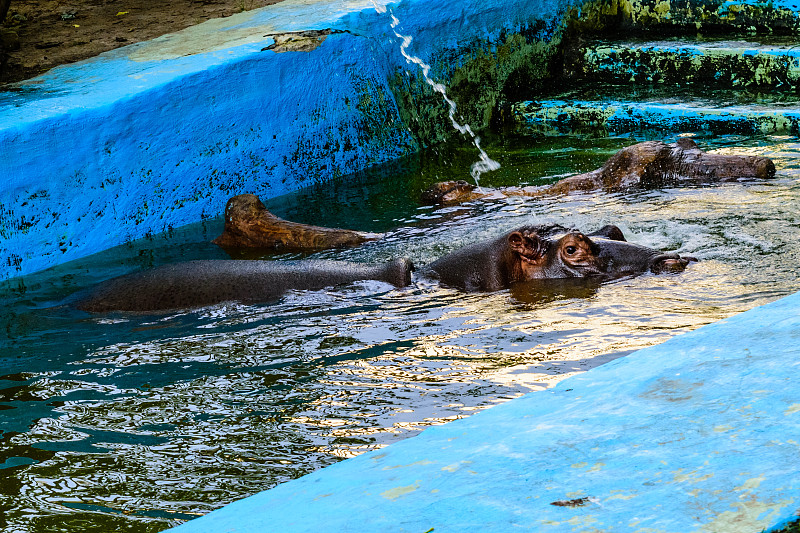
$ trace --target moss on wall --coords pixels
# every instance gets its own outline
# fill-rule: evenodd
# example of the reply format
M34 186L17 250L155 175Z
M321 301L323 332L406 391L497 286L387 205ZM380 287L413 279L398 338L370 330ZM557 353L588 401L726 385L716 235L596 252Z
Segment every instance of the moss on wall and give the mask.
M521 31L502 35L497 43L475 42L458 53L452 52L438 56L433 65L437 81L445 80L447 97L456 102L457 110L454 118L460 124L468 124L475 133L502 120L502 110L507 103L539 91L556 70L552 63L558 55L558 45L561 39L560 27L549 28L540 22ZM390 82L398 102L402 119L422 146L429 146L459 135L449 119L449 107L441 95L434 91L418 71L398 68Z
M669 0L596 0L585 3L580 10L579 17L574 17L573 25L583 32L603 32L623 30L629 32L666 34L707 33L748 33L796 35L800 32L800 19L795 7L788 4L783 5L781 1L771 2L748 1L730 2L722 0L686 0L673 2Z
M794 91L800 84L800 62L794 53L778 54L771 50L761 50L757 47L735 46L699 48L683 47L677 42L673 47L668 44L641 46L597 45L584 48L574 69L574 76L586 81L645 84L649 83L685 86L695 84L703 88L714 87L758 89L763 88L784 91Z
M721 0L591 0L578 7L566 8L561 20L537 21L517 31L501 35L499 39L473 42L466 46L441 53L431 61L435 80L446 84L448 97L457 104L456 120L461 124L469 124L473 131L504 124L509 105L516 101L532 98L548 90L556 79L585 79L588 71L602 71L601 61L609 62L609 53L586 57L585 41L598 35L627 36L638 34L683 35L699 33L737 35L752 33L800 35L800 18L795 11L778 3L741 2L735 4ZM732 58L728 55L678 57L646 51L615 51L614 62L623 65L622 70L612 74L612 81L630 81L631 76L641 78L633 81L660 82L717 79L721 72L742 87L762 86L795 88L798 66L784 58L763 55ZM397 69L389 82L398 102L402 119L421 146L429 146L458 136L448 117L449 108L441 95L433 90L414 67ZM623 66L628 62L637 68L626 73ZM730 86L731 80L721 80Z

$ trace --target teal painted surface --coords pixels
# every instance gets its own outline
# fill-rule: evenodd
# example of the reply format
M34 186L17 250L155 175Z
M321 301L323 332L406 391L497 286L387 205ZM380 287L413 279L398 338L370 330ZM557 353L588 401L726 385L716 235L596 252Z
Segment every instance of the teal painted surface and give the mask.
M712 86L793 91L800 80L800 51L796 48L794 39L781 42L770 43L724 40L700 40L646 42L596 42L586 47L580 59L580 79L622 83L651 83L690 86L695 83L705 87Z
M601 130L617 132L625 132L646 129L657 129L661 131L700 131L721 134L733 133L746 134L760 133L797 135L800 130L800 107L793 103L771 105L741 104L683 97L640 102L605 99L594 101L561 99L521 102L513 106L515 121L524 129L549 132Z
M407 67L387 14L377 12L372 1L289 0L266 8L208 22L173 35L119 49L87 61L63 67L17 86L14 92L0 93L0 143L3 147L0 170L0 279L23 275L153 233L221 214L228 197L244 192L273 197L319 181L330 180L419 150L421 141L412 134L398 103L398 90L412 93L403 106L431 100L446 117L444 102L423 83L397 85ZM401 22L400 30L415 37L410 51L434 64L433 77L446 83L466 52L492 51L492 47L514 32L528 31L530 39L549 39L572 0L542 0L519 5L509 0L438 2L430 0L406 0L390 5ZM277 34L302 30L326 30L315 50L301 52L268 50Z
M273 531L378 531L449 532L530 530L545 531L756 532L794 520L800 497L800 390L795 386L800 368L800 293L705 327L562 381L553 389L533 393L461 420L427 429L421 435L335 465L245 499L173 529L177 533ZM575 500L579 506L552 505Z

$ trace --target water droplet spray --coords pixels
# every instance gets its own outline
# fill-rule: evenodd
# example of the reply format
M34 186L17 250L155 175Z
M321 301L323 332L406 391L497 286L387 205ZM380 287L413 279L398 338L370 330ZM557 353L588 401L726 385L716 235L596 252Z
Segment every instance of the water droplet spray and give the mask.
M480 138L472 130L469 124L460 124L456 119L456 103L446 95L446 88L443 84L435 82L430 76L431 66L418 57L410 54L408 50L413 38L398 32L397 26L401 23L390 10L391 28L395 36L401 40L400 52L408 63L416 64L420 69L425 80L436 92L440 93L445 102L449 107L449 118L453 127L462 134L468 134L479 153L479 160L471 165L470 172L476 186L480 189L479 178L485 172L496 170L500 168L500 163L490 158L480 144ZM387 12L387 7L378 4L375 0L371 0L376 12L382 14Z

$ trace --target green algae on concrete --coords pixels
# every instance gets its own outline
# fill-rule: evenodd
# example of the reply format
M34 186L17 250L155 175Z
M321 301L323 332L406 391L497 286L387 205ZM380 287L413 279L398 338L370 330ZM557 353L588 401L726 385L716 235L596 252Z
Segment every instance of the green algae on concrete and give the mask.
M563 132L605 134L612 132L618 133L651 129L676 132L703 131L719 134L788 134L797 135L800 130L800 107L774 108L753 105L737 106L724 106L702 101L686 100L634 101L599 99L595 101L558 99L520 102L512 106L512 114L517 125L527 132L554 133Z
M457 103L457 122L469 124L475 132L488 127L500 119L497 114L505 102L512 101L520 95L538 91L553 72L552 63L557 54L560 37L560 26L553 28L537 23L519 32L502 35L498 44L487 41L475 41L458 54L444 53L437 56L432 65L438 79L446 80L447 96ZM432 91L422 75L413 69L397 69L390 82L398 103L403 121L423 147L450 139L456 133L450 123L447 106L440 95Z
M792 45L778 43L773 45L741 41L716 41L700 40L688 42L684 41L634 42L595 42L585 47L572 71L575 78L585 81L598 81L641 84L646 83L711 86L794 91L800 83L800 52Z
M788 0L767 1L749 0L737 1L715 0L685 0L680 2L667 0L593 0L582 5L576 24L580 31L600 32L621 29L638 33L669 34L716 33L752 33L794 35L800 34L800 18L797 5Z

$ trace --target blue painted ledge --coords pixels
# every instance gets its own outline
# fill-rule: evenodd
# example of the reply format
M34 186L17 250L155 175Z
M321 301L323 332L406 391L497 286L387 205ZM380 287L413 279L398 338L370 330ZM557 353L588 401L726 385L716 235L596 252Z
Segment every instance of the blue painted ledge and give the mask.
M788 104L775 103L771 105L753 104L734 105L686 96L679 99L674 98L648 101L624 101L608 99L593 101L561 99L519 102L512 106L512 113L517 123L527 131L554 133L569 131L585 131L591 129L609 130L617 133L647 129L678 132L685 131L708 131L720 134L738 133L743 134L786 134L797 135L800 131L800 106L796 101Z
M428 532L589 531L755 533L794 521L800 500L800 346L800 293L699 329L562 381L553 389L533 393L466 418L429 429L415 437L329 467L245 499L175 528L175 533L275 532ZM571 501L579 506L552 505Z

